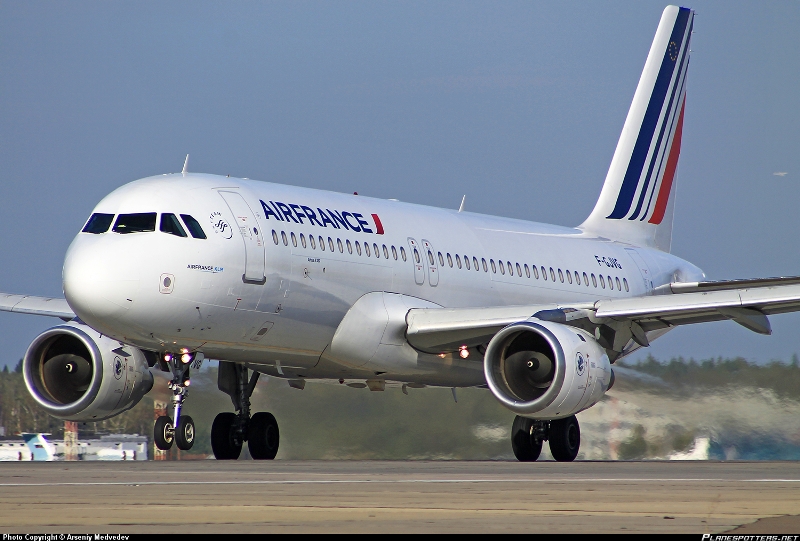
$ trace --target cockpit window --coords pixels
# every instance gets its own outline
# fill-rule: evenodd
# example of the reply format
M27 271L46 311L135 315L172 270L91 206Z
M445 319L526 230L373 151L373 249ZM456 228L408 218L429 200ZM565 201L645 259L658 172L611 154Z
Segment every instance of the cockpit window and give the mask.
M165 213L161 215L160 227L160 231L181 237L186 237L188 236L175 215L171 213Z
M107 232L113 220L114 216L113 214L94 213L90 218L81 232L96 234L101 234Z
M113 228L114 232L125 234L139 232L151 232L155 231L156 219L157 213L146 213L124 214L119 215Z
M207 238L202 228L198 222L191 215L185 214L180 215L189 231L194 238L199 239L205 239Z

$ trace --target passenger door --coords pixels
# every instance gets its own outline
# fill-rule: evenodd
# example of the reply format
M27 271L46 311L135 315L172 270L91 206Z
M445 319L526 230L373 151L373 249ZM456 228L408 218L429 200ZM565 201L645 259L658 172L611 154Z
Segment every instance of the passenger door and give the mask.
M225 201L235 218L236 224L243 240L245 251L245 272L243 276L243 281L251 283L263 284L266 280L264 275L265 265L264 243L261 228L254 214L240 193L228 191L218 191Z

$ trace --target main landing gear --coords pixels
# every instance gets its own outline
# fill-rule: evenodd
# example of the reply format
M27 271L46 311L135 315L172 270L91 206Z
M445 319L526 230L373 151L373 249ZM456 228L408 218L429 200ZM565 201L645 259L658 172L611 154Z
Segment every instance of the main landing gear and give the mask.
M251 458L258 460L273 460L277 454L279 443L279 430L275 418L271 413L260 412L250 415L250 399L259 377L259 373L254 371L251 376L246 366L229 362L219 362L218 388L230 396L237 413L223 412L217 415L212 425L211 434L211 442L214 455L217 460L235 460L239 458L243 444L247 440Z
M172 401L173 407L173 418L166 416L157 417L154 428L154 443L157 448L165 451L170 449L174 442L180 450L189 450L193 445L195 437L195 426L191 416L181 414L182 403L188 394L188 387L190 383L190 363L195 360L195 354L184 352L178 355L167 353L163 357L162 366L166 364L173 376L168 386L173 393Z
M512 426L511 437L513 452L518 460L524 462L536 461L541 453L543 442L549 440L550 452L557 462L573 462L577 456L580 445L580 431L578 419L574 415L566 418L552 421L540 421L517 416Z

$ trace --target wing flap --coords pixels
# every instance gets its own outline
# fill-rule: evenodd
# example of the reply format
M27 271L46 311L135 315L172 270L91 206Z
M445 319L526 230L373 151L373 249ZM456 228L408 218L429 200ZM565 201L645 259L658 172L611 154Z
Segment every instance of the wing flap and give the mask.
M58 317L69 320L75 318L75 314L63 298L54 298L0 293L0 311L4 311L27 314Z

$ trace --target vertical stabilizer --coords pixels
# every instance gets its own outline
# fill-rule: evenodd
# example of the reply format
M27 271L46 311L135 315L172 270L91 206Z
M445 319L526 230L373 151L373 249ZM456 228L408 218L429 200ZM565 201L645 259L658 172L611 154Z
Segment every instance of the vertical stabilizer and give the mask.
M686 77L689 61L689 48L694 12L687 8L668 6L663 13L641 76L599 198L592 213L580 227L590 233L643 246L669 251L671 242L676 172L680 149L686 88Z

